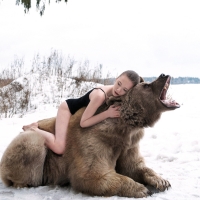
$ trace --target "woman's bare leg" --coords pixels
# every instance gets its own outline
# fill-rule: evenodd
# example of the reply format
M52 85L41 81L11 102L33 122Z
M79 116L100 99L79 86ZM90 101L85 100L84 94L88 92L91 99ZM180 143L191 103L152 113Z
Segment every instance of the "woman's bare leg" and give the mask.
M60 106L58 109L56 120L56 126L55 135L46 131L45 131L38 129L38 125L37 123L33 123L29 125L25 126L23 126L23 130L27 130L29 129L33 130L42 135L45 139L45 143L47 146L49 148L54 152L58 154L63 154L65 150L66 142L67 131L68 125L71 115L67 103L64 101Z

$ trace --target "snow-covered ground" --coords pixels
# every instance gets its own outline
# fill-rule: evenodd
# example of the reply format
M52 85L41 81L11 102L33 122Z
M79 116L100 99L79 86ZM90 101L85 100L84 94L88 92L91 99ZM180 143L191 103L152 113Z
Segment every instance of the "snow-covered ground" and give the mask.
M170 85L170 95L181 104L181 108L174 111L164 113L161 118L153 128L147 128L145 136L141 142L141 152L145 158L147 166L151 167L153 169L163 177L170 181L172 187L168 190L164 192L156 193L146 198L146 199L159 200L193 200L200 199L200 132L199 128L200 118L200 85ZM103 197L91 197L84 194L75 192L72 188L68 187L62 188L58 186L43 186L35 188L29 188L17 189L10 187L5 187L0 179L0 200L8 200L12 199L17 200L34 200L83 199L106 199ZM51 102L44 104L38 101L37 109L30 110L21 118L17 115L15 115L11 118L0 118L0 125L1 129L0 138L0 159L2 156L4 151L13 138L20 132L22 131L21 127L26 124L36 121L40 119L55 116L57 111ZM114 200L119 199L129 199L121 197L115 196L106 198ZM33 101L36 105L37 100Z

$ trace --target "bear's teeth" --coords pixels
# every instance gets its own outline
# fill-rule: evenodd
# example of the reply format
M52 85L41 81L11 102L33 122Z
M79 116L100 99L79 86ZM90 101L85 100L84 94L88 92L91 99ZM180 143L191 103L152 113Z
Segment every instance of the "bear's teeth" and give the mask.
M167 90L169 85L168 84L167 82L164 87L165 90Z

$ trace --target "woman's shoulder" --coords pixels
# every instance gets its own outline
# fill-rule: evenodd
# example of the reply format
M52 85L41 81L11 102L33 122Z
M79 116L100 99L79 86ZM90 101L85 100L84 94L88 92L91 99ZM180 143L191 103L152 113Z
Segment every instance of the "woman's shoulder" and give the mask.
M102 88L98 87L99 88L94 88L92 92L90 93L96 96L104 96L104 93Z
M105 101L105 98L106 94L103 88L101 87L100 87L93 89L93 90L90 95L90 100L100 101L104 102L102 101Z

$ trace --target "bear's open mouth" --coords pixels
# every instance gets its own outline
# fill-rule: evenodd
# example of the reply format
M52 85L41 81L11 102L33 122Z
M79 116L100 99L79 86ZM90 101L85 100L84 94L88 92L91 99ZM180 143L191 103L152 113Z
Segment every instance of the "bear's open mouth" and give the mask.
M180 107L179 103L178 103L174 100L170 98L168 98L166 94L167 94L167 90L168 90L170 83L170 81L171 77L169 76L161 92L160 96L160 100L166 107L171 108L178 108Z

